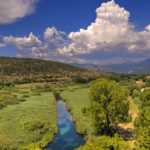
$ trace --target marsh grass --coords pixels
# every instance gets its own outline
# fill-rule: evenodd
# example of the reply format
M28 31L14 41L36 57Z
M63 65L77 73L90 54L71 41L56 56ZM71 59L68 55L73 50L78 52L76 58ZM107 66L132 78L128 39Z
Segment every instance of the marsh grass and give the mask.
M54 134L55 134L57 129L56 126L56 104L55 99L52 93L44 93L39 96L34 96L26 97L26 101L20 103L16 105L10 105L0 110L0 149L4 149L8 150L19 149L19 150L26 149L31 149L42 148L46 146L53 138Z
M87 86L78 85L76 86L71 86L66 89L65 90L60 92L60 95L65 102L66 102L68 110L71 112L73 120L75 123L77 130L78 133L81 134L88 135L86 134L91 134L93 131L91 123L91 119L90 121L89 117L85 116L82 111L83 111L84 108L88 106L90 101L89 98L89 90Z

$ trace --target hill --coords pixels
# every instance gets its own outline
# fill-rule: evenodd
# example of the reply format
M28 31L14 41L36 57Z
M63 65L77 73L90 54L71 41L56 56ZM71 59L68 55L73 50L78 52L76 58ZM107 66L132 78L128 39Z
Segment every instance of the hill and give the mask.
M92 71L75 67L73 67L73 66L61 63L52 61L35 59L23 58L12 58L0 57L0 82L7 81L18 83L38 82L54 82L63 81L77 76L84 77L98 77L104 74L105 73L94 71Z
M90 70L98 70L96 71L100 70L100 67L97 65L91 63L87 63L86 65L86 63L84 64L74 63L69 64L75 67L82 68L84 68Z

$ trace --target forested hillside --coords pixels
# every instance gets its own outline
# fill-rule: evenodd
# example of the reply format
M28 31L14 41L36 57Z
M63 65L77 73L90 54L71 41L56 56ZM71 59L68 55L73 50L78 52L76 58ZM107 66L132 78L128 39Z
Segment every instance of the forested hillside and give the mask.
M65 64L57 62L43 60L24 58L12 58L0 57L0 81L2 82L8 80L6 81L17 83L39 82L52 82L63 81L67 79L73 78L78 76L79 77L83 77L85 78L105 76L105 73L94 71L90 71L85 69L81 69Z

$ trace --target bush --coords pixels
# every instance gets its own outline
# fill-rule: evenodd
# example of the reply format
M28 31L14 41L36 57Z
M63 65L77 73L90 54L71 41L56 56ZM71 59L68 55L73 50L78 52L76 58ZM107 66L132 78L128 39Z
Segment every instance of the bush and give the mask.
M31 96L28 95L22 95L22 98L27 98Z
M105 136L101 136L99 137L90 137L85 145L77 149L78 150L127 150L128 148L128 147L125 141L119 137L118 136L112 137Z
M19 102L17 98L17 96L10 94L12 93L6 92L2 92L4 93L0 93L0 109L8 105L12 105L20 103Z
M23 130L26 130L30 132L31 131L33 131L44 128L45 124L39 120L31 120L33 121L24 122L21 126Z

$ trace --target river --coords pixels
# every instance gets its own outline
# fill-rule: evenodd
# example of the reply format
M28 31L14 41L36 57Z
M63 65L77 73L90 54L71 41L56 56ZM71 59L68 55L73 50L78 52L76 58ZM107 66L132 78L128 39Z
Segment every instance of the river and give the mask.
M50 143L46 149L47 150L73 150L78 147L84 144L84 138L77 134L75 127L72 121L70 113L67 110L64 102L60 100L58 100L57 103L57 108L58 128L58 132L55 137L53 141Z

